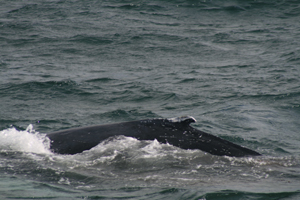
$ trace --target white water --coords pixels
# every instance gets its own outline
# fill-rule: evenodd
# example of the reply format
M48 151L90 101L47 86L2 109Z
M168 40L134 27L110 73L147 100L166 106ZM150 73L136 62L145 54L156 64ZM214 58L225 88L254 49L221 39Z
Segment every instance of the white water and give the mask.
M51 154L51 151L49 150L50 146L50 140L44 135L46 134L40 134L34 130L32 125L30 124L25 131L20 131L13 127L11 128L0 131L0 151L10 151L27 152L39 154Z
M220 190L232 189L253 192L269 190L276 193L279 187L281 191L296 191L298 186L296 174L300 173L299 168L300 164L297 158L291 156L277 157L263 156L259 157L237 158L213 156L198 150L185 150L166 144L161 144L157 141L140 141L134 138L121 136L109 138L90 150L74 155L61 155L52 153L49 149L50 141L45 135L35 131L31 124L26 130L18 130L13 127L0 131L0 152L3 157L0 162L0 170L6 174L14 174L14 176L23 176L27 179L42 181L62 187L67 186L87 191L104 188L137 187L153 187L206 188L212 186Z

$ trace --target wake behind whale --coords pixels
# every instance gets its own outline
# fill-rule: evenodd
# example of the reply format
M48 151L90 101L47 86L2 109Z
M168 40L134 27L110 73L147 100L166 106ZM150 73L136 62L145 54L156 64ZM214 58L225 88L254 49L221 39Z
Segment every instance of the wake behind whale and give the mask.
M193 128L190 124L196 122L195 118L188 116L183 117L162 119L150 119L126 122L103 125L99 125L69 129L46 134L51 141L50 147L53 152L61 154L76 154L92 148L99 144L101 142L110 137L118 135L122 135L135 138L139 140L156 140L161 143L166 143L185 149L199 149L214 155L223 156L241 157L248 156L255 156L262 155L257 152L233 143L218 137Z

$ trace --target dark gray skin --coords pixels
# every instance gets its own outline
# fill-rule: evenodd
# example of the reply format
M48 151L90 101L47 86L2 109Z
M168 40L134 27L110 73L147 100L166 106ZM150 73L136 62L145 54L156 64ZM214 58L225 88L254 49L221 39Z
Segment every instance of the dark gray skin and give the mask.
M194 123L195 119L192 117L180 117L182 118L162 119L151 119L118 123L105 125L100 125L85 127L68 129L47 134L48 137L51 141L51 148L53 152L61 154L76 154L92 148L99 144L101 142L113 136L122 135L135 138L139 140L156 140L162 143L167 143L185 149L199 149L214 155L223 156L241 157L250 156L259 156L259 153L228 141L196 129L190 126L190 123Z

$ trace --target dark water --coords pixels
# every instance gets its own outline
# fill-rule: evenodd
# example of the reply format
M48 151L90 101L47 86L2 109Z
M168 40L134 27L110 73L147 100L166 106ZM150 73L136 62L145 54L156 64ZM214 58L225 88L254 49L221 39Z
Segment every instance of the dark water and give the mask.
M198 1L194 0L154 1L77 1L33 0L25 1L0 1L0 199L195 199L200 200L239 199L300 199L300 107L300 1L292 0L230 1ZM252 158L233 158L212 156L197 150L184 150L168 145L160 144L156 141L140 141L126 137L113 138L103 142L93 149L76 155L60 155L49 152L49 142L43 133L74 127L159 117L174 117L189 114L198 120L194 127L260 152L265 156Z

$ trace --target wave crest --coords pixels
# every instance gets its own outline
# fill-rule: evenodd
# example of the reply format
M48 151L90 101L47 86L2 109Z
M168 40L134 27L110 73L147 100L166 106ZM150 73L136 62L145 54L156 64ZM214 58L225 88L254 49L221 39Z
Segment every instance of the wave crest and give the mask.
M24 131L20 130L18 130L14 127L10 128L0 131L0 151L3 152L14 151L31 153L42 154L51 154L50 147L50 141L46 136L45 134L41 134L33 129L33 126L30 124Z

